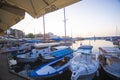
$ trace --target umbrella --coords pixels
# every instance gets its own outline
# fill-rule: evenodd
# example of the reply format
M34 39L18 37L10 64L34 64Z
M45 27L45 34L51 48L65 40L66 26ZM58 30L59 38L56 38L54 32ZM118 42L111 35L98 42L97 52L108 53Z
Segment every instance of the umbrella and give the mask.
M14 6L12 6L8 4L0 2L0 34L3 34L5 30L6 30L10 27L17 23L22 19L24 18L25 12L25 11L21 9Z
M32 17L37 18L45 14L59 9L74 3L79 1L81 0L3 0L6 2L14 6L16 6L22 9L23 9L31 15Z

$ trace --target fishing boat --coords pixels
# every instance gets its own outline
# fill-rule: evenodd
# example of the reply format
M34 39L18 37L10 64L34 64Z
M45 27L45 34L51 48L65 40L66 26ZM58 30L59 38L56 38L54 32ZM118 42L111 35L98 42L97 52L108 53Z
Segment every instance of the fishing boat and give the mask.
M101 67L104 71L106 73L108 73L106 74L112 78L112 79L116 80L120 80L120 49L119 48L111 47L100 47L99 50L100 50L100 54L99 59Z
M6 48L8 47L2 48L0 49L0 53L6 53L19 52L23 52L21 51L25 52L23 51L28 50L31 48L31 45L22 45L24 44L21 45L16 47L12 47Z
M114 43L112 44L116 45L120 45L120 39L118 39L112 42Z
M77 51L73 52L76 54L71 60L70 63L70 67L69 68L72 73L71 78L71 80L92 80L94 77L99 67L99 61L97 59L96 54L92 54L91 52L92 46L85 46L84 44L84 48L82 45L83 48L79 47Z
M31 50L33 51L28 53L17 55L17 58L18 62L24 62L22 63L29 62L34 62L38 60L38 59L42 61L42 62L46 62L51 61L57 58L60 58L68 54L73 52L74 51L67 46L61 46L57 43L39 43L41 44L36 44L35 47L35 49Z
M53 61L41 66L34 70L30 72L29 76L34 78L36 79L40 78L39 79L41 78L42 79L55 76L56 75L62 74L68 67L70 62L70 59L74 56L71 54L67 55L66 56L59 59Z
M120 39L116 39L118 40L113 41L113 45L116 45L120 50Z
M33 45L34 47L31 51L23 54L17 54L16 58L17 56L17 61L20 62L24 63L29 62L35 62L39 56L41 59L43 55L44 57L47 53L48 55L52 49L53 45L54 46L60 45L57 43L38 43L40 44L35 44Z

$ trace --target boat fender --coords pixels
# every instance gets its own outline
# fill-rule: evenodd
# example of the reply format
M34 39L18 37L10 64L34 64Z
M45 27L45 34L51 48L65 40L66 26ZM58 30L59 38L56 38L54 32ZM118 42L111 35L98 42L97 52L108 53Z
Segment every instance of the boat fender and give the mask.
M76 75L76 72L73 72L73 75Z

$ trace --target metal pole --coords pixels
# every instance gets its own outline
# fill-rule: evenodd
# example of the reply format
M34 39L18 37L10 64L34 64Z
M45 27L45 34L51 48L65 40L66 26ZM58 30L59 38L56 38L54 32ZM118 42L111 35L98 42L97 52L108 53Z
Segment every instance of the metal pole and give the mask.
M44 36L44 43L45 41L45 19L43 14L43 29L44 33L43 38Z
M64 9L64 26L65 38L65 46L66 44L66 18L65 11L65 7Z

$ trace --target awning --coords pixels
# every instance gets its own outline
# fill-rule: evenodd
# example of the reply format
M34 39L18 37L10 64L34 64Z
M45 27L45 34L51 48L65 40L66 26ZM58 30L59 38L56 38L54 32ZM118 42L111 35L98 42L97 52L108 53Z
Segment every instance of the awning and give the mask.
M0 3L0 34L4 34L4 31L8 29L10 27L17 23L22 19L24 18L25 12L25 11L16 7L12 6L8 4L2 3Z
M74 3L79 1L81 0L5 0L6 2L12 5L20 8L23 9L31 15L32 17L37 18L45 14L59 9Z

